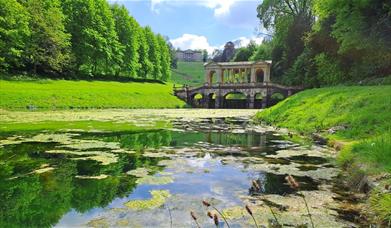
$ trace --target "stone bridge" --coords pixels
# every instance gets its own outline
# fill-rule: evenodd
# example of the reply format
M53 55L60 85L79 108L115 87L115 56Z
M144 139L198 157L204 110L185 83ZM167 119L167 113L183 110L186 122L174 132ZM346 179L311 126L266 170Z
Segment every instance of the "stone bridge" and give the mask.
M205 79L206 83L200 87L194 87L184 86L179 88L174 86L174 91L175 95L186 102L193 107L210 108L263 108L268 107L289 96L301 90L299 87L288 87L270 82L270 71L271 61L259 62L239 62L217 63L209 63L205 64Z

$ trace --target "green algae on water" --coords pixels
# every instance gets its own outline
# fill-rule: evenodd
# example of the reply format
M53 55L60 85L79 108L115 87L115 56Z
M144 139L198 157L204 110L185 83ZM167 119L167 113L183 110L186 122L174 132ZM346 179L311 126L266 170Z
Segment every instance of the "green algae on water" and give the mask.
M171 197L170 191L166 190L154 190L150 191L152 198L147 200L133 200L123 204L127 207L131 209L137 210L141 210L152 209L157 208L161 206L165 203L167 198Z

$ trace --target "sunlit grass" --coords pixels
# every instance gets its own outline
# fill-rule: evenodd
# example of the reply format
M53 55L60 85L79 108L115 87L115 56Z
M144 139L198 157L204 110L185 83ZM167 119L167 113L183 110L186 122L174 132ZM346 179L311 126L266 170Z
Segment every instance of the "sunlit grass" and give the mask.
M172 82L176 84L180 84L185 85L183 84L192 85L202 85L204 82L204 69L203 62L178 62L178 64L177 69L173 69L171 78Z
M313 132L321 132L327 137L338 140L355 142L352 147L345 149L341 156L343 161L348 162L354 160L361 163L366 163L365 167L371 172L391 171L391 98L391 86L364 86L360 87L336 87L308 90L291 97L271 108L257 114L257 118L268 123L281 127L285 127L305 134L309 134ZM327 130L337 126L345 128L332 135L328 134Z
M184 106L184 102L173 95L172 84L126 82L80 81L50 80L24 81L12 81L0 80L0 108L11 110L36 109L47 109L51 110L58 109L112 108L179 108Z

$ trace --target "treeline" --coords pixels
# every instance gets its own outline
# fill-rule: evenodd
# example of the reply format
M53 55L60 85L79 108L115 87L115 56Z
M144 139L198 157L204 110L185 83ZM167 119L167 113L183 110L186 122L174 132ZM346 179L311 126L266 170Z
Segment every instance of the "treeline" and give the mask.
M171 53L168 42L161 34L154 34L150 27L141 27L124 6L116 4L111 5L105 0L0 0L0 71L11 74L18 73L25 73L41 75L49 75L53 77L67 77L71 75L75 78L89 77L132 78L150 79L166 81L170 78Z
M309 87L347 83L357 84L372 81L377 81L381 82L380 78L391 78L391 0L369 0L365 1L357 0L264 0L257 8L259 18L263 26L272 33L272 37L255 49L253 44L237 52L237 57L242 57L254 60L269 59L273 60L273 66L272 79L278 82L293 85L303 85Z

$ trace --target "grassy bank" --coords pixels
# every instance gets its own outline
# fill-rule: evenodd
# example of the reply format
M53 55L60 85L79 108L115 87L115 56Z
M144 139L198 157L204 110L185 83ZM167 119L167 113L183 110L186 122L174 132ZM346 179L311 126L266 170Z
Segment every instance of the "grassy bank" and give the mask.
M354 175L374 176L378 177L390 175L391 171L391 86L363 86L361 87L336 87L308 90L297 94L276 105L257 114L256 118L263 122L290 129L300 134L309 135L313 133L318 133L329 139L330 144L344 145L342 150L339 155L338 160L339 164L350 171L353 179ZM390 178L381 178L382 180L378 188L374 190L371 197L372 209L375 210L382 220L391 220L391 200L390 193L384 193L385 186L391 183Z
M0 80L0 109L14 110L33 109L69 109L92 108L178 108L184 106L184 102L172 95L172 84L149 83L135 82L116 82L94 81L77 81L55 80L14 81Z
M204 69L203 62L178 62L177 67L177 69L172 69L172 74L171 78L172 82L177 84L198 85L202 85L204 82Z

